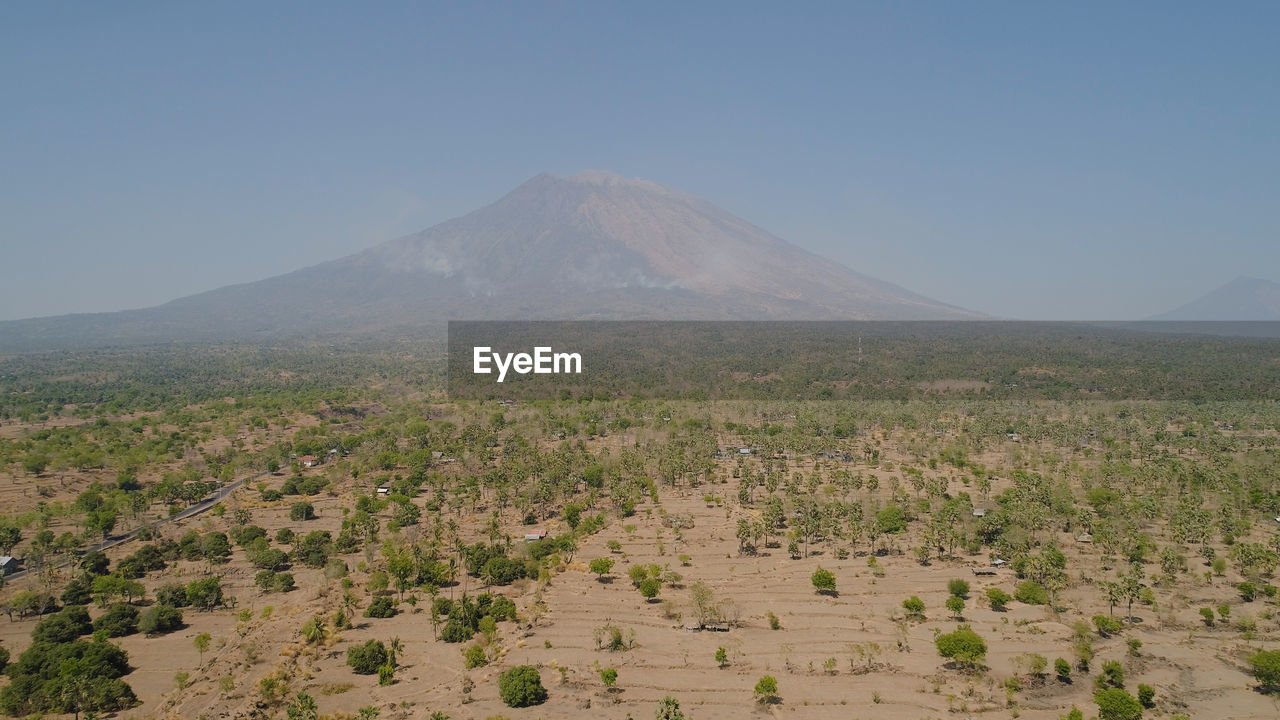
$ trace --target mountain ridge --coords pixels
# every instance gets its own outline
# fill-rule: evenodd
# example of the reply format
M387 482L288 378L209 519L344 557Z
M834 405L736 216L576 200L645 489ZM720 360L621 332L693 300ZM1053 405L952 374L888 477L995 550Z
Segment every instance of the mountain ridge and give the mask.
M1148 319L1157 321L1280 321L1280 284L1270 280L1242 275L1181 306Z
M604 171L587 171L566 178L540 173L485 207L353 254L261 280L225 286L138 310L0 322L0 348L147 343L192 340L268 339L349 333L412 332L454 319L619 319L851 320L978 319L985 317L860 273L791 244L701 198L647 180L626 178Z

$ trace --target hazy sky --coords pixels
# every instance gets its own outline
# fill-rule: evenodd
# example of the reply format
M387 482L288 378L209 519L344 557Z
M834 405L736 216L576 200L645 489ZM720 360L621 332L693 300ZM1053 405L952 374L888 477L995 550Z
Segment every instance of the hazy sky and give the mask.
M567 175L590 167L647 178L700 195L798 245L935 298L997 315L1033 318L1130 319L1169 309L1241 274L1280 279L1280 3L1244 3L561 3L63 2L0 3L0 319L138 307L230 283L258 279L342 255L473 210L541 171Z

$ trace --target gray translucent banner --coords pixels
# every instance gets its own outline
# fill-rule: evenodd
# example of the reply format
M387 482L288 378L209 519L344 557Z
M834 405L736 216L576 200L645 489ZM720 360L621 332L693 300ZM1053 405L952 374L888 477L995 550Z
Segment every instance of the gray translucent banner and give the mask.
M627 398L855 400L950 396L992 400L1029 399L1280 400L1280 323L870 322L465 321L448 323L448 385L450 398L500 401Z

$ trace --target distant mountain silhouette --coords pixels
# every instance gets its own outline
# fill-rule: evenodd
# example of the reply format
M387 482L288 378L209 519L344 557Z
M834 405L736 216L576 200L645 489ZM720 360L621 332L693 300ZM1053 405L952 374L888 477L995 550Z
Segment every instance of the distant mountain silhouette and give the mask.
M1153 316L1150 320L1174 321L1280 321L1280 283L1258 278L1239 277L1195 300L1163 314Z
M455 319L975 319L983 316L926 298L893 284L877 280L796 247L703 200L650 182L594 171L563 179L544 174L533 178L493 204L421 232L387 242L357 254L260 281L220 288L142 310L0 322L0 348L144 343L183 340L234 340L381 332L413 332Z

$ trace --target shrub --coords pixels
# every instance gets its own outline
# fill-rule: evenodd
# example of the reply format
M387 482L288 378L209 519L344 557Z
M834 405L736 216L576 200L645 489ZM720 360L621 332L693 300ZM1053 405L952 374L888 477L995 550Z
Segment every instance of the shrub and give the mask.
M1280 692L1280 650L1262 651L1255 654L1248 659L1252 674L1259 683L1261 691L1265 693L1273 693Z
M1138 687L1137 697L1140 704L1145 708L1152 708L1154 705L1155 690L1152 686L1145 684L1139 684Z
M1239 583L1236 588L1244 602L1251 602L1255 600L1257 593L1257 586L1253 583L1248 581Z
M1199 612L1206 626L1212 627L1215 623L1215 615L1213 609L1208 607L1201 607Z
M963 598L968 598L970 590L970 586L968 582L962 579L953 579L948 582L948 592L953 596Z
M1110 688L1097 691L1094 697L1099 709L1098 720L1140 720L1142 713L1142 707L1138 700L1122 689L1116 688Z
M1113 688L1123 688L1125 675L1123 667L1119 661L1111 660L1103 662L1100 675L1095 679L1098 689Z
M1006 610L1007 604L1012 598L1008 593L998 588L987 588L986 594L991 610L1001 612Z
M1069 680L1071 672L1071 665L1066 659L1059 657L1054 662L1055 673L1060 681L1065 682Z
M602 682L607 688L612 688L616 685L618 674L617 670L614 668L606 668L600 671L600 674Z
M32 630L31 635L33 643L41 643L60 644L70 642L94 630L85 606L68 606L58 612L39 621Z
M199 552L201 557L211 564L220 564L228 561L232 551L230 541L226 534L221 532L211 532L204 535L199 541Z
M184 627L182 611L170 605L157 604L144 611L140 616L138 622L138 630L148 635L164 634Z
M661 587L661 582L654 578L644 578L637 586L640 593L647 600L651 600L659 594Z
M811 581L816 593L833 595L837 594L836 583L836 579L833 573L819 566L812 574Z
M280 570L286 568L289 563L289 558L288 554L281 550L274 548L264 546L258 547L251 553L249 558L256 567L266 570Z
M485 562L480 571L479 576L489 583L495 585L508 585L514 581L528 576L525 564L517 560L504 557L493 557Z
M269 570L265 570L255 574L255 584L265 592L288 592L295 588L295 581L292 573L279 573Z
M363 644L350 647L347 652L347 663L356 674L369 675L377 673L380 667L388 663L389 659L389 654L383 642L376 640L369 640Z
M458 619L454 618L450 618L445 624L441 631L441 639L447 643L454 643L465 642L473 637L475 630Z
M903 601L902 606L907 613L908 617L919 619L923 619L925 606L921 599L914 595Z
M1119 633L1122 627L1120 621L1112 617L1100 615L1096 615L1092 619L1094 625L1099 635L1104 638L1112 636Z
M467 669L471 669L484 666L488 664L488 660L483 647L476 645L472 645L467 648L464 653L464 664Z
M946 608L952 613L953 617L960 618L965 607L965 601L961 596L955 595L950 595L945 602Z
M220 577L215 576L191 582L186 588L187 602L193 607L204 610L209 610L222 604L223 598Z
M772 676L767 675L760 678L756 684L753 691L754 696L758 703L767 704L777 702L778 698L778 686L776 678Z
M1047 591L1038 583L1032 580L1026 580L1019 584L1014 593L1014 598L1023 603L1031 605L1045 605L1048 601Z
M389 618L394 616L398 612L391 597L387 596L379 596L373 600L365 611L364 616L370 618Z
M980 636L967 625L961 625L952 633L939 635L935 641L936 646L940 656L952 660L962 666L975 666L981 664L987 650L987 646Z
M291 506L289 516L291 521L308 521L316 518L314 507L311 503L303 501L295 503Z
M126 604L115 604L103 615L96 619L93 623L94 632L104 632L107 637L117 637L129 635L138 631L139 611L134 606Z
M668 695L658 702L659 703L655 718L658 720L686 720L686 717L681 710L678 701Z
M176 607L185 607L189 604L187 598L186 587L177 583L171 583L158 588L155 594L156 603Z
M500 697L507 706L515 708L527 707L541 704L547 700L547 692L543 686L537 668L529 665L522 665L511 669L499 675L498 684Z

